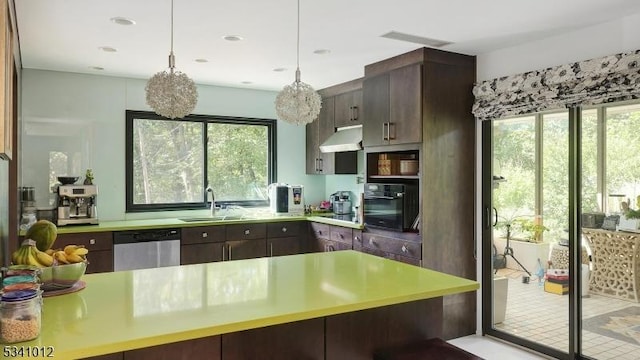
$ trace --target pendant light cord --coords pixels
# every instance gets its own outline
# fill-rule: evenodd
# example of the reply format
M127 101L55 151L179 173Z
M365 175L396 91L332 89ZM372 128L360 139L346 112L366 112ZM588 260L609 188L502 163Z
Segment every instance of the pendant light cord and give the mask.
M171 0L171 15L170 30L171 34L170 41L170 45L169 66L170 70L172 73L175 67L175 58L173 50L173 35L174 29L173 31L174 25L174 2L175 1Z
M170 26L171 32L171 52L173 52L173 41L174 15L174 2L175 1L171 0L171 28Z
M300 0L297 0L297 68L299 68L299 61L300 43Z
M297 0L297 66L295 76L295 81L296 83L300 83L300 70L299 66L300 40L300 0Z

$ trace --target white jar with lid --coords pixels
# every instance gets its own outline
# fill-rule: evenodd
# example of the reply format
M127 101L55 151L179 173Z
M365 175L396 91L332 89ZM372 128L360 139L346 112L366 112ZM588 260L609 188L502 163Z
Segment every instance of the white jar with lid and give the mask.
M26 341L34 339L40 335L41 325L41 311L42 299L40 290L21 290L4 293L0 299L0 341L4 343L13 343Z

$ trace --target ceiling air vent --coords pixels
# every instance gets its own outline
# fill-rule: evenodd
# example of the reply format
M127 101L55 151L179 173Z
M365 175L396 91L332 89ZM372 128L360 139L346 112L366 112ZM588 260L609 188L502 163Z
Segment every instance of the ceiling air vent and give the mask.
M452 42L443 41L443 40L432 39L424 37L393 31L388 32L388 33L381 35L381 37L391 39L403 41L420 44L427 46L434 47L441 47L447 45L452 44Z

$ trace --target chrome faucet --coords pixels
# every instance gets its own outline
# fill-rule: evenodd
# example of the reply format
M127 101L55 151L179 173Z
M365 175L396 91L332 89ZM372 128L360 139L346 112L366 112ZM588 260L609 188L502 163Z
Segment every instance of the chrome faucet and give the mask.
M211 193L211 199L210 216L212 216L212 218L215 214L215 196L213 190L210 186L206 186L208 187L205 189L206 192Z

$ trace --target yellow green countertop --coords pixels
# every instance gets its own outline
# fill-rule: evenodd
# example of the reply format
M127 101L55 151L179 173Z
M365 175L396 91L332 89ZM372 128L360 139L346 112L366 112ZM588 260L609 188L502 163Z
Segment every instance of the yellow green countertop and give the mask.
M332 219L326 214L313 214L312 215L286 216L263 215L231 220L212 220L208 221L205 216L195 217L191 217L199 221L184 221L179 219L190 217L173 218L144 219L138 220L100 221L99 225L75 225L57 226L58 234L114 231L152 229L183 227L190 227L233 224L273 222L290 221L310 221L358 229L362 229L363 225L355 222ZM24 235L25 231L21 230L20 235Z
M55 358L70 359L111 353L296 321L477 290L479 286L478 282L358 252L349 250L343 251L286 256L85 275L86 288L74 293L44 298L41 336L35 340L17 344L21 346L51 346L54 350Z

